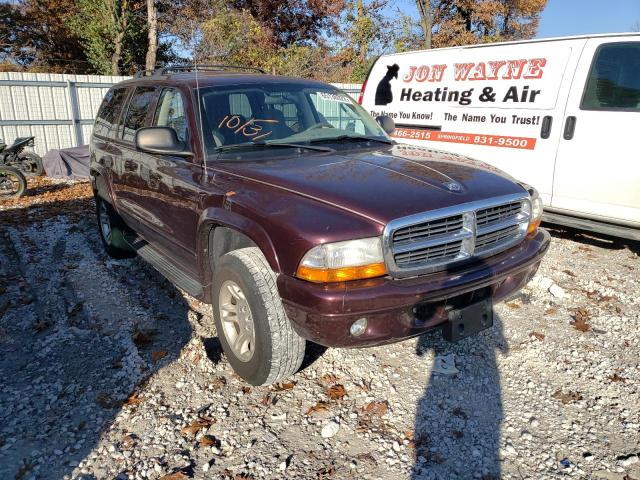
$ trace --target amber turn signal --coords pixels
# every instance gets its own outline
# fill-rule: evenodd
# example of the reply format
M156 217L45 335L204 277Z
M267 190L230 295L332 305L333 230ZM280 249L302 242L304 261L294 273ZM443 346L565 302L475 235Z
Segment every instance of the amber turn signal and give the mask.
M376 263L367 265L351 267L345 267L333 269L325 268L316 268L299 265L296 276L299 278L316 283L323 283L338 282L370 278L382 276L386 274L386 268L384 263Z
M528 227L527 235L532 236L530 235L534 235L537 231L541 223L540 219L531 222Z

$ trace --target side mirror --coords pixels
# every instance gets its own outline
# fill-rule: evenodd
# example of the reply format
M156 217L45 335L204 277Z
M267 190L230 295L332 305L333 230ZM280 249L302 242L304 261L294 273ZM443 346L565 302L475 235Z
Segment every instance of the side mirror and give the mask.
M186 157L194 154L186 149L185 143L179 140L174 129L169 127L145 127L137 130L135 136L135 142L136 148L140 151L148 153L170 155Z
M385 115L383 116L379 116L375 119L377 122L387 134L392 134L395 130L395 123L393 119L390 117Z

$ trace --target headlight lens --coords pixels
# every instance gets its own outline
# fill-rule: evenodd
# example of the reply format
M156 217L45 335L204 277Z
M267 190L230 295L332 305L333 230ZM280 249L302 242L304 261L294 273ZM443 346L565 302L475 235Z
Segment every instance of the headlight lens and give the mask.
M377 277L387 274L383 257L380 236L362 239L323 244L312 248L303 258L297 270L297 277L306 280L319 283L336 282Z
M528 230L528 234L532 235L536 233L541 222L543 211L543 205L538 193L535 189L531 189L533 190L531 197L531 216L529 225Z

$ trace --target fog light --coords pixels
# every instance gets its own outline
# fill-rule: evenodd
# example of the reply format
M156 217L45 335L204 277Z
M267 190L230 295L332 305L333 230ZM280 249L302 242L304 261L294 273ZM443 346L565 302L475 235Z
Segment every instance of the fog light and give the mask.
M351 335L356 337L361 335L366 331L367 325L367 319L363 317L357 320L351 325L350 330Z

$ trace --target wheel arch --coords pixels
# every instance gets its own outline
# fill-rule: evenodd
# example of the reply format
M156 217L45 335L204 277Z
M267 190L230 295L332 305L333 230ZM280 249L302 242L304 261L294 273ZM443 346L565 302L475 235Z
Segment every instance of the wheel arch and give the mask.
M210 208L205 210L201 216L198 230L197 249L199 258L200 272L204 283L210 282L215 268L216 261L228 252L247 247L257 247L265 257L272 270L277 273L281 271L278 257L273 244L265 229L255 221L222 208Z

